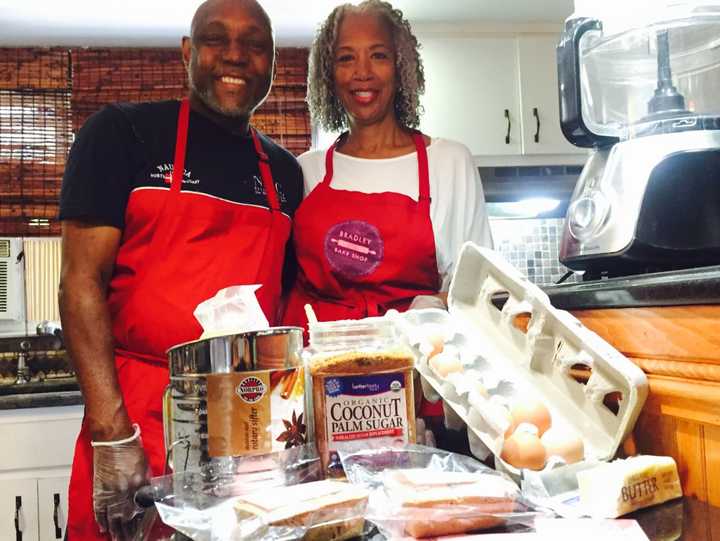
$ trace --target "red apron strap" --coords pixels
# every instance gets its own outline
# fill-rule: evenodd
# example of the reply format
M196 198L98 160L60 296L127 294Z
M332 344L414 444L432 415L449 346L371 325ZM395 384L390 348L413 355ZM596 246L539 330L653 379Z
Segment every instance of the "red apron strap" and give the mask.
M182 180L184 176L184 166L186 150L189 120L189 110L190 112L189 100L186 98L181 101L177 125L175 153L172 180L171 191L176 192L180 192L182 185Z
M255 129L251 127L250 130L254 146L259 159L258 164L262 179L269 203L271 209L276 211L280 210L280 206L271 169L269 165L269 157L264 151Z
M332 180L333 176L333 161L334 153L336 148L340 142L347 134L347 131L338 136L334 143L329 147L326 153L325 160L325 175L322 184L329 186Z
M430 194L429 171L427 151L424 139L421 133L417 131L413 133L413 139L416 147L418 160L419 182L419 202L430 202Z
M161 261L165 256L162 250L163 243L167 244L169 240L166 236L162 226L166 217L174 215L176 206L179 200L184 174L184 167L186 148L188 136L190 106L188 98L183 98L180 103L177 123L175 152L171 184L169 192L158 215L147 253ZM153 262L147 261L140 271L142 279L153 266ZM142 281L139 275L138 280Z
M322 184L329 185L332 179L333 175L333 159L336 142L332 144L328 149L326 153L325 160L325 175Z

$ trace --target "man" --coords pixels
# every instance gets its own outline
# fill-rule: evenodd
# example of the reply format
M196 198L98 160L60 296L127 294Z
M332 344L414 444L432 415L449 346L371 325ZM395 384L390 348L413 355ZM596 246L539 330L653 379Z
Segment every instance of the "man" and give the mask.
M165 350L173 345L198 338L202 330L192 314L197 304L233 284L262 284L257 296L270 322L274 321L281 292L281 275L292 215L302 196L302 176L294 157L249 126L250 117L269 92L274 70L274 36L267 13L253 0L208 0L199 7L192 21L191 36L182 39L182 52L191 89L187 100L106 107L88 120L71 149L62 188L63 256L60 303L64 334L85 400L85 417L77 445L70 487L68 536L72 540L127 538L137 519L132 494L152 475L163 474L164 460L161 397L168 380Z

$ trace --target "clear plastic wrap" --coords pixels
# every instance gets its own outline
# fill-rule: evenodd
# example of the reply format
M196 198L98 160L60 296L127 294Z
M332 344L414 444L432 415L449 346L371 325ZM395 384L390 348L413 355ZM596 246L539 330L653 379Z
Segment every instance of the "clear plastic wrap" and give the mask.
M351 532L356 536L362 533L367 496L365 489L343 483L317 480L320 476L320 466L314 446L304 446L272 454L214 460L200 469L154 478L144 497L153 501L162 522L195 541L223 541L313 539L344 539L343 533Z
M487 467L473 458L418 445L411 445L399 448L368 449L351 453L340 453L348 480L369 490L370 496L366 518L377 525L380 531L389 539L407 536L418 538L458 534L482 530L504 525L532 525L537 516L547 516L545 512L533 508L524 500L517 485L506 476Z

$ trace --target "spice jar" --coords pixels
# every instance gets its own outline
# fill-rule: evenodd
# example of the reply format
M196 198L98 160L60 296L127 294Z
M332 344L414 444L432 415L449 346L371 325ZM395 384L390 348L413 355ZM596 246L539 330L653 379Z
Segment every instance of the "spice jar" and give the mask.
M311 376L315 434L322 465L327 477L343 477L343 473L338 452L355 450L361 447L381 447L415 442L413 376L414 356L399 336L393 322L383 318L368 318L361 320L312 323L309 328L310 346L309 372Z

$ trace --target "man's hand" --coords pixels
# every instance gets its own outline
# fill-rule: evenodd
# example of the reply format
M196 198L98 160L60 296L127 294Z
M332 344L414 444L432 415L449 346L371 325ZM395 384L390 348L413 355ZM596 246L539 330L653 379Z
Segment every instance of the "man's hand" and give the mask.
M93 482L93 505L95 518L102 532L109 532L113 541L122 541L132 539L141 520L143 511L134 501L135 492L141 487L148 484L151 474L141 442L139 426L134 425L135 432L132 437L116 442L93 442L94 477Z

